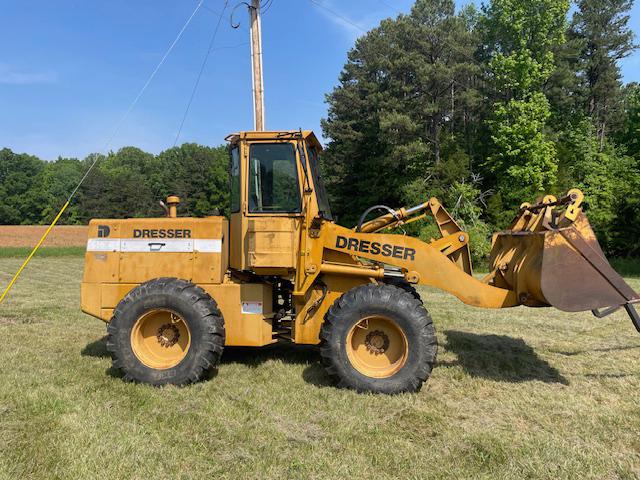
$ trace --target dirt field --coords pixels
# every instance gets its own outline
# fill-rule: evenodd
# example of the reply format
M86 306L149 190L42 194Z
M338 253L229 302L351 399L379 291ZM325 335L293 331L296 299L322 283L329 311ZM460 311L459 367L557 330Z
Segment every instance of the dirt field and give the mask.
M35 246L48 226L0 225L0 247L31 247ZM82 246L86 245L88 226L56 226L50 234L44 244L45 247L67 247Z
M395 396L363 395L334 388L321 367L317 349L280 346L263 349L226 348L217 374L211 380L184 388L158 388L125 383L113 368L105 346L105 324L79 312L79 296L82 256L34 259L0 309L0 479L82 479L86 478L171 479L406 479L640 479L640 337L622 312L600 320L587 313L569 314L550 309L519 308L496 311L466 307L449 295L428 288L420 291L437 327L440 345L438 365L421 393ZM0 285L5 286L22 259L0 257ZM630 279L631 286L640 289L640 279Z

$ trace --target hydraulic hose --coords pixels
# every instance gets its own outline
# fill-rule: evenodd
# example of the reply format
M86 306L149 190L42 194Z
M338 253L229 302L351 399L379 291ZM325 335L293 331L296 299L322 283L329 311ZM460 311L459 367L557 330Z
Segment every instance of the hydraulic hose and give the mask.
M385 205L375 205L366 210L362 215L356 228L356 232L360 232L366 218L372 211L379 210L385 210L395 217L396 219L400 220L399 216L397 212L391 208Z

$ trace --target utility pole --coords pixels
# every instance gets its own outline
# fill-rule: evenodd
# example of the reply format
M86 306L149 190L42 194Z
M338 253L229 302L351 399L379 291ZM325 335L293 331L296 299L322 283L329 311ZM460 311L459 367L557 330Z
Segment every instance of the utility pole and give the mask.
M252 4L249 8L251 20L251 41L252 75L253 94L254 106L254 129L257 131L265 131L265 125L264 94L263 77L262 46L260 8L260 0L252 0Z

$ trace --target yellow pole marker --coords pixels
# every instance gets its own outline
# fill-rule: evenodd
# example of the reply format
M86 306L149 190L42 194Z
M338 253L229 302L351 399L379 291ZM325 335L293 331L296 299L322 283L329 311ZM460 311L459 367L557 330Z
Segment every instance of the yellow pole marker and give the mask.
M139 101L174 48L182 37L187 28L197 13L203 5L205 0L200 0L198 4L178 34L165 53L156 67L148 78L146 82L120 120L116 125L114 130L103 148L106 151L116 137L124 123ZM14 276L9 284L0 297L0 304L2 302L26 266L38 250L60 218L68 206L78 190L85 180L89 175L101 157L97 154L94 160L84 174L51 224Z
M10 290L16 282L18 278L29 262L35 254L39 248L45 240L64 212L71 202L68 200L63 206L53 221L49 226L40 239L29 255L25 260L19 269L13 277L11 281L4 291L0 297L0 304L2 302Z

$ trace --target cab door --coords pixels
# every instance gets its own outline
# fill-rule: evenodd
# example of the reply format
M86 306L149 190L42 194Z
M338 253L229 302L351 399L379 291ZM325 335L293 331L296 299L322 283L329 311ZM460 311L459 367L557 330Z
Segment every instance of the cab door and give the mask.
M232 260L232 267L244 270L253 270L259 273L285 273L282 271L295 269L302 215L301 182L296 150L296 143L288 141L262 141L245 144L244 157L238 165L246 167L237 175L241 180L244 192L241 211L232 215Z

